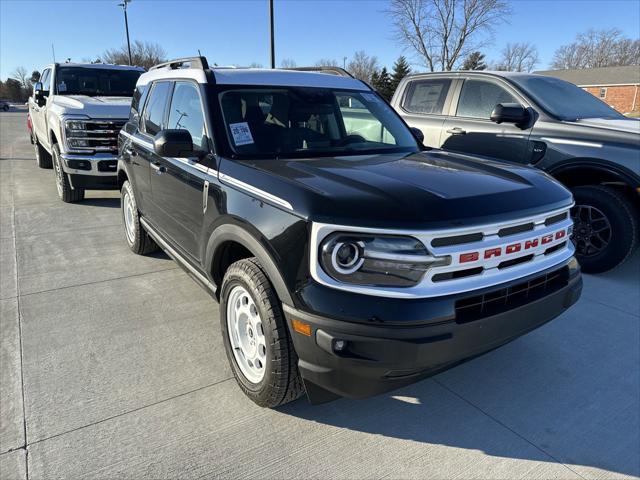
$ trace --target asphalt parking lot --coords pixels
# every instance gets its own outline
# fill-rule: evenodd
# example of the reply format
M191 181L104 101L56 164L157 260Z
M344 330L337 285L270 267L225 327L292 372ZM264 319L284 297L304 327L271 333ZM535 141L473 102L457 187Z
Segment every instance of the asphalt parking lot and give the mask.
M245 398L233 380L221 342L217 304L164 254L145 258L130 253L123 238L117 192L91 192L83 204L65 204L57 199L52 170L38 170L26 132L24 112L0 113L1 347L0 478L192 478L196 477L325 478L629 478L640 476L640 253L614 271L598 276L585 276L584 296L572 310L545 326L489 354L407 388L365 401L341 400L313 408L302 399L277 410L260 409Z

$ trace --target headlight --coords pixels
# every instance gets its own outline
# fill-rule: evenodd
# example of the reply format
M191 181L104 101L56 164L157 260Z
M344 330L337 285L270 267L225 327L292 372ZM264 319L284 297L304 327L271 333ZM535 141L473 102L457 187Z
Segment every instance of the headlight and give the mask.
M68 120L67 119L66 124L67 131L72 131L85 130L86 126L84 121L72 120Z
M429 268L442 265L448 265L450 257L438 258L431 256L425 246L416 238L401 236L335 233L325 238L320 247L320 262L323 270L334 279L340 282L360 285L390 287L410 287L418 284Z
M89 140L82 139L78 138L71 138L67 137L67 143L69 147L74 148L85 148L90 147L90 143Z

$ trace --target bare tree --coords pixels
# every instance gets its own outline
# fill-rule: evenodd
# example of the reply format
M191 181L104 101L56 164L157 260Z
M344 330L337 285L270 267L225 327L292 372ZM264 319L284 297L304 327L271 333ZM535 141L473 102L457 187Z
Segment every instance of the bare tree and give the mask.
M283 69L289 68L293 68L297 67L297 64L295 60L290 58L286 58L281 61L281 68L285 68Z
M31 83L30 76L25 68L21 66L15 69L12 75L12 78L18 81L23 89L30 90L32 85Z
M556 69L578 69L628 65L640 65L640 40L634 40L623 37L621 31L615 28L606 30L589 30L578 35L574 42L560 47L555 52L551 66Z
M320 67L334 67L339 66L337 60L333 59L326 58L322 58L316 62L315 66Z
M368 55L365 51L357 51L347 65L347 70L355 77L366 82L371 83L373 76L379 69L377 57Z
M163 62L167 60L166 56L166 52L163 47L156 43L150 42L144 42L137 40L131 44L132 61L133 65L144 67L146 69ZM128 49L126 45L119 48L106 50L100 58L106 63L126 65L129 63Z
M265 67L261 64L257 62L251 62L248 66L248 68L258 68L260 69Z
M522 42L524 43L509 43L502 51L502 57L496 68L497 70L521 72L531 72L539 60L538 52L536 47L530 43Z
M505 0L391 0L387 12L393 20L397 40L403 45L413 51L423 65L431 71L438 69L445 71L452 70L459 61L473 50L484 45L483 36L491 32L494 26L503 21L511 11Z

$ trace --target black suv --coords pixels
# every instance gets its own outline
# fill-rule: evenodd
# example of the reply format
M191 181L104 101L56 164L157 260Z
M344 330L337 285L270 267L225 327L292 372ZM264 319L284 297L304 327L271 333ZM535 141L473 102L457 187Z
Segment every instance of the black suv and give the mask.
M230 365L242 390L259 405L273 407L296 398L305 392L314 404L341 396L362 398L404 385L505 343L556 317L579 299L582 282L570 237L572 196L562 185L532 168L481 161L471 156L424 149L401 118L368 85L351 77L299 71L209 68L205 59L198 57L161 64L141 76L133 99L130 118L119 135L120 158L118 168L126 240L134 253L145 254L161 247L220 303L221 328Z
M538 167L559 180L573 192L576 204L572 210L576 255L584 272L597 273L613 268L629 257L637 246L640 235L640 121L625 117L589 93L570 83L556 78L524 73L463 71L419 74L406 77L398 86L391 103L409 125L422 131L425 145L457 152L470 153Z

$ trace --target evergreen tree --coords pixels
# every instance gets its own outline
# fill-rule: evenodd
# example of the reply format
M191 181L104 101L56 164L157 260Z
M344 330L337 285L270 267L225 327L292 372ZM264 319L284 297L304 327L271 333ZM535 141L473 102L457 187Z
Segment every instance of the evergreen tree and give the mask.
M394 93L398 85L403 78L411 72L410 66L405 57L401 55L396 61L393 67L393 71L390 80L390 86L391 96Z
M372 76L372 87L383 97L388 100L390 100L393 94L393 90L391 88L391 78L385 66L380 71L376 71Z
M462 66L462 70L485 70L487 67L486 63L484 63L485 55L478 51L474 51L469 54L466 58Z

